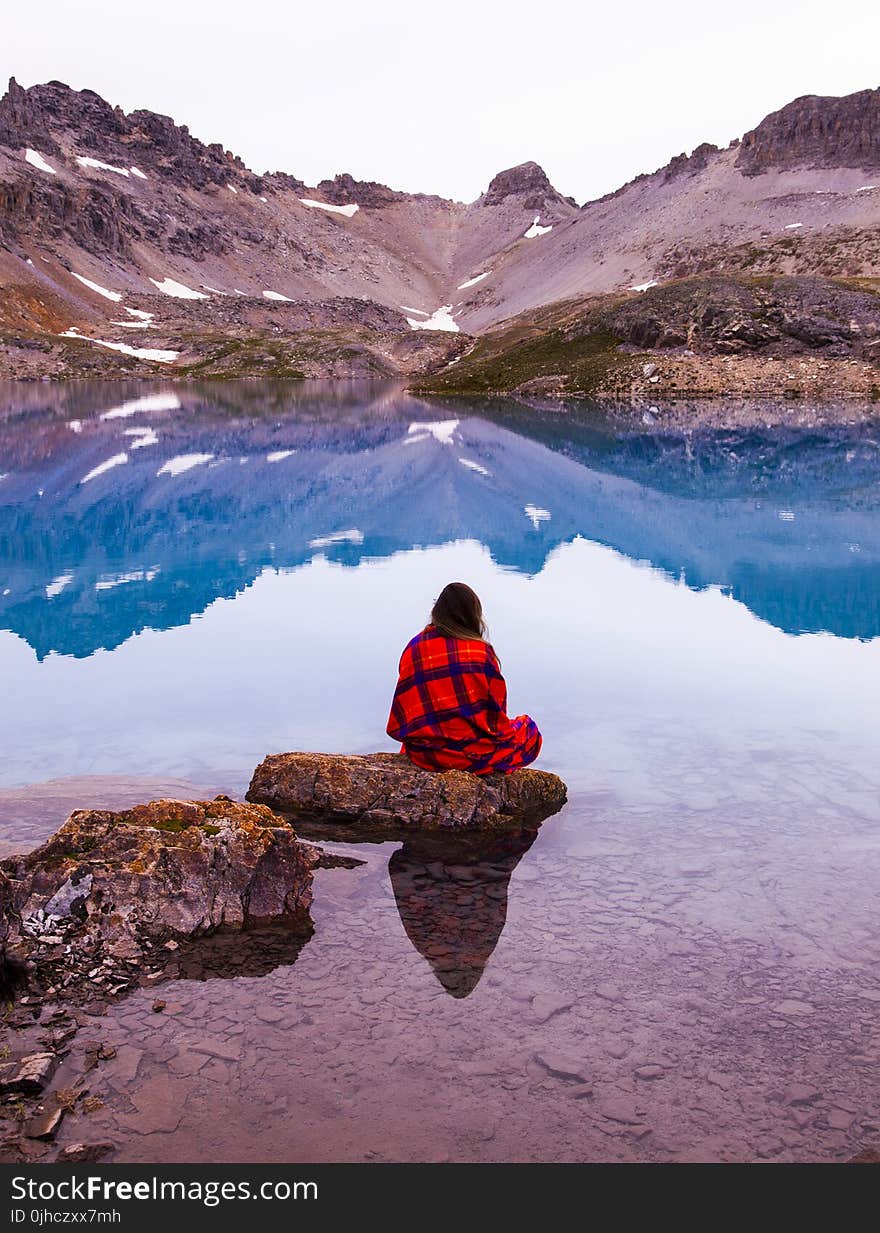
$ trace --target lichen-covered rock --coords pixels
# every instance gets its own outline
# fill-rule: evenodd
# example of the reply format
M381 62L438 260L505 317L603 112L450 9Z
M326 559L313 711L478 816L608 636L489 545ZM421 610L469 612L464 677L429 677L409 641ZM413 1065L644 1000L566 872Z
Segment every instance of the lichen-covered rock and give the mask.
M306 923L312 898L312 871L320 856L318 849L299 841L292 828L263 807L218 798L212 801L157 800L122 812L76 810L48 842L30 854L2 862L12 882L14 902L23 934L61 942L60 933L74 932L115 957L137 959L144 944L204 936L222 929L245 929L274 922L295 924Z
M566 786L558 776L530 769L482 777L459 771L436 773L417 768L402 755L383 753L360 756L291 752L267 756L255 771L247 795L247 800L264 804L289 816L324 822L421 829L494 828L537 822L557 812L566 801Z

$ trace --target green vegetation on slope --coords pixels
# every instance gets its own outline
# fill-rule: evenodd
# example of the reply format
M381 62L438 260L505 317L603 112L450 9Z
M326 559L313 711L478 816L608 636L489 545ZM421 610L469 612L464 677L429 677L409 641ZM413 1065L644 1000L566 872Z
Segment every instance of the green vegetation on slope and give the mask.
M609 303L609 297L595 297L590 300L566 301L526 313L479 337L463 356L440 371L422 379L412 387L418 391L437 394L478 395L514 390L530 382L541 382L573 393L588 394L605 385L618 369L630 366L632 355L623 356L618 350L621 339L600 320L600 312Z
M413 385L419 393L469 395L512 392L617 396L628 392L634 380L643 381L645 361L662 357L696 368L701 359L736 358L779 362L800 357L856 360L870 367L880 358L880 300L875 287L862 280L834 279L816 276L750 275L740 273L702 275L675 280L639 293L627 293L566 302L526 313L479 338L459 360Z

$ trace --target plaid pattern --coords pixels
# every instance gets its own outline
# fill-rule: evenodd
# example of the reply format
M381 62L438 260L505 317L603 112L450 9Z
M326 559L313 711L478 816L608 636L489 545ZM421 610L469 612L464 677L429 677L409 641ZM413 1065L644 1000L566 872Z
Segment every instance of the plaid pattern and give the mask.
M532 718L524 715L511 720L506 714L507 690L493 647L483 641L448 637L430 625L408 643L400 659L399 676L387 728L388 735L402 743L402 750L414 764L427 770L460 769L482 775L511 771L535 761L541 749L542 737Z

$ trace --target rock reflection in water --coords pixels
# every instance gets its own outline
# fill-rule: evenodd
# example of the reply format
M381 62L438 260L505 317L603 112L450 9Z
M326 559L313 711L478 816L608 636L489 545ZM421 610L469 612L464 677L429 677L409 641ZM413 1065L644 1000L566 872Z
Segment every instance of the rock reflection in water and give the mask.
M163 979L201 980L263 977L280 967L293 965L314 933L314 925L310 921L298 928L276 927L239 931L222 931L212 935L181 942L162 972Z
M223 928L214 933L180 940L169 953L169 957L161 971L161 980L205 980L265 977L279 968L292 966L315 933L315 926L309 914L306 919L293 924L285 923L266 924L240 929ZM354 857L324 851L319 861L319 867L352 869L363 863Z
M412 944L428 961L442 987L454 998L463 999L474 991L507 923L508 884L512 873L537 836L537 829L513 833L455 838L425 834L407 838L402 847L393 853L389 862L390 877L401 921Z

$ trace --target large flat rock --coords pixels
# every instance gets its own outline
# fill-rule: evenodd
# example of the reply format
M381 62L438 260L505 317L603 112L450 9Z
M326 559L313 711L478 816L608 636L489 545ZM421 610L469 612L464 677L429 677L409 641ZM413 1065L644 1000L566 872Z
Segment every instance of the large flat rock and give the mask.
M268 755L254 772L246 800L262 804L295 819L353 825L426 830L475 828L488 829L534 824L557 812L566 801L566 785L557 775L529 769L483 777L460 771L431 772L415 767L402 755L385 753L357 756L293 752Z

